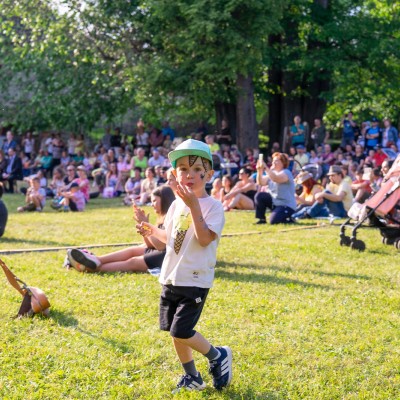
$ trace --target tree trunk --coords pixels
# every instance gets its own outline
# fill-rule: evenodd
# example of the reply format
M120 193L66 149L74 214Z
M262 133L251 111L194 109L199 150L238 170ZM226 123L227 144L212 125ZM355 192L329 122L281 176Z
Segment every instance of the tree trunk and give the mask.
M240 151L244 152L246 148L252 148L257 149L259 145L254 97L254 87L252 77L239 75L236 82L238 90L237 101L237 144Z

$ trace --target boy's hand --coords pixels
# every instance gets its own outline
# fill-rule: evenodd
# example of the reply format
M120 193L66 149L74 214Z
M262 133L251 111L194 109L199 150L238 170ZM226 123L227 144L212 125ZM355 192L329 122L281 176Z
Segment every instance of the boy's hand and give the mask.
M188 187L185 186L178 183L177 185L177 189L176 194L183 200L186 205L190 208L198 204L198 200L196 196L192 190Z
M154 232L154 226L147 222L142 221L136 225L137 231L141 236L146 237L151 236Z

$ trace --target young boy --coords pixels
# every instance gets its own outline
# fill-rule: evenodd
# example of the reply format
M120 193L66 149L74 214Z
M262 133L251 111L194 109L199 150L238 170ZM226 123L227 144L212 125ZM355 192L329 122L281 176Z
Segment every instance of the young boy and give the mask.
M17 208L17 212L34 211L41 211L45 205L46 199L46 194L45 189L40 187L40 179L36 176L30 179L30 186L27 190L25 198L25 205Z
M174 392L185 388L189 390L203 390L206 386L200 374L196 369L191 350L196 350L209 359L209 371L213 377L213 386L219 390L230 384L232 377L232 353L229 347L214 347L198 332L193 329L199 319L208 293L213 283L217 247L225 221L222 204L208 195L204 186L213 176L211 151L208 145L197 140L189 139L178 146L168 156L177 180L176 199L172 204L164 221L165 231L146 222L137 225L138 232L144 236L153 235L166 245L166 253L159 281L163 285L160 301L160 329L170 332L176 352L185 372L181 378Z

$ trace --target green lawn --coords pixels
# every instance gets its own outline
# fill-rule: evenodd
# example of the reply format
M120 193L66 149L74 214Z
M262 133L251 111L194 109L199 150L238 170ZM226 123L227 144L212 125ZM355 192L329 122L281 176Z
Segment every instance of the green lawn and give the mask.
M339 246L339 223L318 228L300 230L290 226L255 226L253 213L229 212L224 234L243 232L243 234L222 238L219 248L215 282L197 329L214 344L231 346L234 357L234 376L231 387L221 392L216 392L207 373L207 363L203 357L196 355L197 365L208 385L204 392L170 395L181 372L168 335L158 330L158 299L160 288L157 279L148 274L121 274L111 275L81 274L61 268L66 251L0 255L19 278L45 291L52 305L50 318L13 320L22 298L2 276L0 290L0 399L279 399L400 399L399 359L400 355L400 307L398 253L393 246L383 246L377 229L361 229L358 237L366 241L367 250L362 253ZM47 207L43 213L18 214L14 211L23 199L18 195L5 195L10 214L6 234L0 241L0 250L133 242L141 242L134 228L131 210L121 205L121 200L94 200L85 213L57 213ZM100 255L117 248L105 247L94 250ZM295 226L305 227L315 222L307 221ZM256 231L262 234L245 234Z

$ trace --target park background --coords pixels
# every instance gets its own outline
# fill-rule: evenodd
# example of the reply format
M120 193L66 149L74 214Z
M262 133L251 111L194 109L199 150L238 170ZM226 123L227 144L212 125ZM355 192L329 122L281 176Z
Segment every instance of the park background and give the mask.
M196 1L56 0L52 1L2 0L0 11L0 121L3 126L12 126L16 132L54 130L90 134L95 126L102 127L108 123L116 126L125 125L125 134L133 134L134 125L139 117L157 126L161 120L167 119L176 127L181 127L177 134L186 135L202 120L219 130L223 117L228 121L234 140L242 151L248 147L259 148L259 141L281 142L285 127L291 125L294 116L299 115L311 125L315 117L322 117L334 136L344 113L352 110L357 121L370 120L371 116L389 117L397 124L399 120L399 3L394 1L364 0L279 0L200 0Z
M352 110L360 121L375 115L399 121L399 4L394 1L256 1L179 1L75 1L0 0L0 118L2 126L11 126L18 132L51 130L94 134L94 128L108 124L115 126L143 117L149 123L167 119L177 126L190 127L202 120L217 127L227 117L240 148L259 146L260 131L271 141L281 140L283 130L297 113L307 120L324 115L326 125L335 131L344 112ZM363 254L339 245L339 226L302 222L294 229L282 226L253 227L253 213L229 212L224 235L242 233L221 239L215 284L199 329L214 342L230 345L234 353L234 378L232 386L220 394L209 388L203 393L181 393L175 398L244 399L399 399L399 294L398 251L392 246L384 246L376 229L363 229L359 235L368 245ZM52 305L50 318L13 320L22 299L3 277L0 292L0 399L163 399L173 397L169 394L180 372L168 335L158 331L157 305L160 288L155 278L146 274L89 275L62 269L65 251L0 255L19 278L46 291ZM65 214L52 211L32 214L16 214L20 195L7 195L3 198L10 212L6 235L0 240L0 250L141 241L134 228L130 210L121 206L119 200L95 199L86 213ZM211 387L204 360L198 366ZM114 248L105 247L97 251L102 254Z

